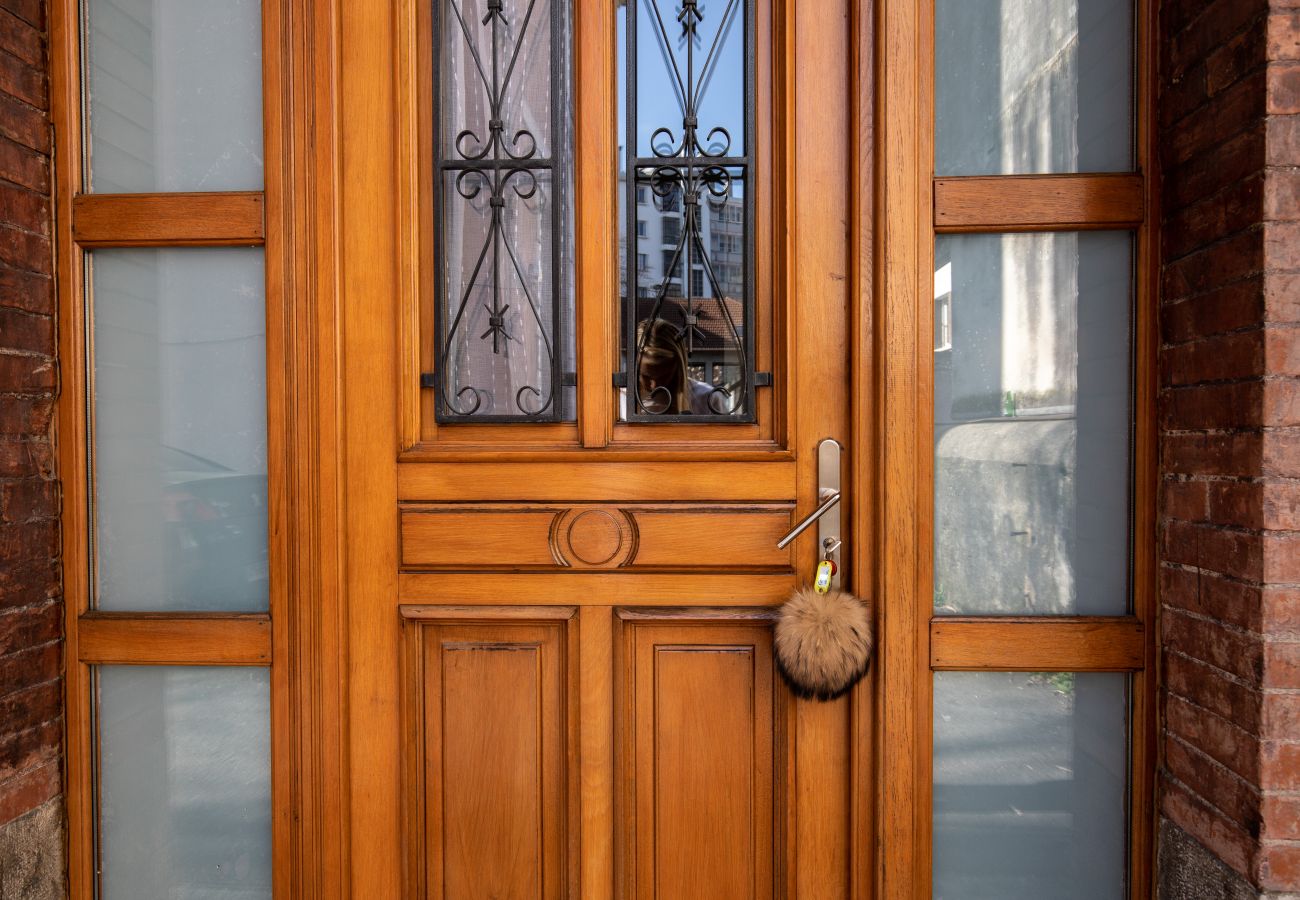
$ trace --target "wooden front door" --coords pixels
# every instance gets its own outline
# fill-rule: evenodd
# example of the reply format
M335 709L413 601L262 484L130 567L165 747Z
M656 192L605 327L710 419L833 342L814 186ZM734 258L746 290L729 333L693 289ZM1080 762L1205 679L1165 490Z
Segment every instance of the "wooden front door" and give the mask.
M339 712L346 725L350 880L355 898L845 898L869 854L865 699L798 703L780 682L772 660L772 613L817 563L815 529L785 550L777 540L818 502L817 443L829 437L851 448L849 207L850 59L847 3L542 0L403 2L391 18L361 0L347 0L339 23L342 396L346 687ZM857 584L862 548L849 528L841 554L846 584ZM858 504L847 489L843 522Z

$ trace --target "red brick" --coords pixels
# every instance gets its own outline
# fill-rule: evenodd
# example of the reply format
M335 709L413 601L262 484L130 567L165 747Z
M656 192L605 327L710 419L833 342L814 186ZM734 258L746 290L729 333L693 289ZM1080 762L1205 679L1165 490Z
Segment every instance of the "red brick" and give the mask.
M1232 137L1208 154L1182 164L1175 164L1166 158L1161 200L1166 217L1198 200L1211 196L1239 181L1250 178L1263 170L1268 161L1270 147L1266 142L1266 133L1258 129L1251 129Z
M0 90L7 94L42 110L49 108L46 75L42 68L25 62L17 57L0 51Z
M1186 298L1218 289L1262 271L1264 267L1264 232L1261 226L1234 235L1166 266L1162 276L1162 293L1167 301Z
M1163 644L1165 648L1231 673L1249 683L1258 684L1262 674L1263 664L1263 645L1258 636L1228 627L1214 620L1199 618L1174 610L1167 610L1162 622ZM1253 727L1253 722L1244 721L1235 723L1246 729Z
M1234 136L1262 122L1269 85L1266 70L1250 74L1233 84L1215 98L1215 102L1204 105L1187 116L1171 129L1164 145L1167 164L1177 165L1202 156L1209 162L1215 148Z
M1176 696L1169 696L1166 703L1166 721L1167 729L1243 778L1252 781L1260 776L1259 742L1255 737L1224 719L1191 704Z
M0 435L43 435L48 434L54 410L52 399L16 396L0 397ZM0 518L4 514L0 510Z
M1288 63L1270 64L1268 68L1267 111L1268 115L1291 115L1300 113L1300 64Z
M1165 527L1162 537L1162 555L1165 560L1257 582L1263 572L1264 557L1263 544L1258 535L1206 525L1185 523L1172 519Z
M43 67L45 63L45 57L42 33L31 25L5 10L0 10L0 47L32 66Z
M62 709L62 683L56 680L39 685L26 687L6 694L0 698L0 721L5 722L5 730L10 733L15 733L35 727L43 723L60 718Z
M1162 567L1160 575L1160 596L1162 604L1208 617L1250 631L1259 631L1263 625L1264 589L1257 585L1252 585L1206 572L1166 565ZM1277 603L1275 626L1284 618L1289 608L1280 598ZM1296 611L1295 622L1300 627L1300 604Z
M1262 0L1215 0L1215 2L1194 5L1197 12L1184 27L1178 27L1179 20L1164 22L1166 38L1164 49L1167 62L1166 77L1175 76L1210 54L1216 48L1263 16L1267 11L1267 3ZM1162 6L1162 16L1166 12Z
M1162 813L1185 830L1229 866L1244 875L1249 872L1256 844L1254 837L1246 830L1226 817L1179 783L1166 780L1162 785L1160 804Z
M1292 791L1300 791L1300 744L1277 741L1267 741L1262 744L1260 756L1260 779L1258 783L1263 790Z
M47 643L34 646L4 655L0 655L0 685L4 685L9 690L43 684L58 679L62 673L61 643L56 639ZM0 730L0 739L3 739L4 732ZM0 780L5 776L0 772Z
M1272 635L1300 635L1300 588L1288 586L1269 585L1261 588L1262 603L1260 609L1262 628Z
M0 611L0 655L31 647L42 645L58 639L62 632L62 612L59 602L49 601L41 606L20 608ZM0 683L0 696L8 689L8 685ZM6 718L0 715L0 722L6 722Z
M1300 274L1268 273L1264 279L1264 300L1268 322L1300 323Z
M1162 393L1160 408L1160 423L1163 428L1183 430L1247 428L1259 424L1264 408L1264 385L1261 381L1251 380L1220 384L1204 384L1167 390Z
M0 306L39 314L54 315L54 300L53 279L46 275L26 272L6 266L0 266Z
M1162 232L1163 253L1165 261L1174 261L1228 235L1247 229L1260 221L1261 211L1265 204L1266 174L1261 170L1244 179L1232 183L1214 195L1182 209L1167 217Z
M1300 584L1300 534L1280 532L1268 532L1263 535L1263 580L1271 583L1288 584Z
M1271 379L1263 385L1262 412L1262 420L1266 426L1293 426L1300 425L1300 383L1293 379Z
M1259 734L1261 712L1264 696L1260 691L1241 682L1224 677L1223 672L1179 652L1167 652L1165 658L1166 687L1169 692L1188 700L1226 719L1251 734Z
M1226 334L1212 335L1202 339L1166 348L1161 354L1162 382L1168 385L1187 385L1259 376L1264 372L1266 341L1264 328L1255 328L1249 331Z
M1300 270L1300 222L1266 222L1264 243L1265 263L1268 269L1292 272Z
M57 518L60 511L58 485L52 480L28 479L14 482L0 483L0 523L15 523L44 518Z
M1221 288L1164 306L1160 313L1162 340L1170 344L1177 344L1211 337L1233 331L1257 327L1264 318L1266 277L1262 272ZM1167 354L1172 348L1166 348L1161 355ZM1276 279L1284 276L1271 276Z
M1268 20L1266 55L1269 60L1300 60L1300 13L1290 12L1274 12Z
M1168 474L1198 475L1252 476L1259 473L1264 455L1264 436L1259 432L1167 434L1161 439L1161 469Z
M1275 116L1268 119L1265 126L1266 146L1264 156L1265 162L1272 166L1294 166L1300 157L1300 116Z
M1300 845L1267 841L1261 845L1257 870L1257 880L1260 887L1266 890L1289 891L1300 886Z
M1261 837L1268 839L1276 839L1293 840L1300 839L1300 797L1288 795L1263 794L1260 805L1262 824Z
M1166 744L1166 764L1169 772L1183 784L1193 785L1207 796L1213 798L1217 810L1253 835L1260 830L1260 796L1258 791L1250 784L1176 737L1171 737Z
M1245 75L1262 67L1269 58L1266 53L1268 46L1267 38L1268 18L1261 16L1252 20L1245 29L1213 50L1205 60L1207 93L1211 97L1239 80Z
M53 355L54 349L54 323L51 317L32 314L0 307L0 348Z
M1207 497L1207 483L1200 481L1167 481L1162 488L1160 508L1161 515L1189 522L1199 522L1206 521L1208 512Z
M1263 516L1262 527L1275 530L1300 531L1300 483L1292 481L1268 482L1262 486L1262 510Z
M1260 474L1267 476L1300 477L1300 430L1293 428L1270 429L1261 444Z
M1207 484L1207 521L1215 525L1239 527L1245 529L1257 529L1263 527L1264 511L1264 485L1257 482L1218 481Z
M51 149L51 134L45 113L34 107L0 92L0 133L23 146L48 156Z
M51 761L58 762L62 732L62 721L57 719L42 723L32 728L0 736L0 784L22 772Z
M61 791L60 765L55 761L20 774L0 784L0 826L37 807L59 795Z
M48 441L6 439L0 436L0 478L9 477L27 477L38 474L42 477L50 477L53 472L53 450Z
M44 30L46 21L45 14L45 6L43 0L0 0L0 7L11 12L17 17L39 29Z
M1300 640L1270 640L1264 644L1264 670L1262 686L1267 689L1300 690Z

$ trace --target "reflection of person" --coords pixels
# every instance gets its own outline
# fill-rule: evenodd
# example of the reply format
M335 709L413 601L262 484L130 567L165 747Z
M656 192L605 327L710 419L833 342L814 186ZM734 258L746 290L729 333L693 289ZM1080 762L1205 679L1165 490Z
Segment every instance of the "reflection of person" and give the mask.
M657 318L640 322L637 328L637 349L639 412L678 414L685 412L700 415L716 415L717 411L710 407L709 399L714 390L708 385L689 377L687 354L678 329L666 320Z

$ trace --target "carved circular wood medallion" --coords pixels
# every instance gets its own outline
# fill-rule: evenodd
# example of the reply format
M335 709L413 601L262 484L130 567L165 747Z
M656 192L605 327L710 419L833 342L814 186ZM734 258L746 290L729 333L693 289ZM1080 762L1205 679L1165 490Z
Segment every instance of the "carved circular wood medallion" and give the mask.
M626 565L634 554L636 545L635 524L630 514L618 508L586 507L568 509L558 514L551 529L552 550L558 561L565 566L599 568Z

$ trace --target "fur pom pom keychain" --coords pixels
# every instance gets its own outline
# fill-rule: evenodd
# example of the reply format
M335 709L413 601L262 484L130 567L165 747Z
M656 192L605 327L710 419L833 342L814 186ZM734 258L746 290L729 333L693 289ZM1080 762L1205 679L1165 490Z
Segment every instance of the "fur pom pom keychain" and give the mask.
M777 667L792 691L801 698L825 701L841 696L868 672L874 645L872 618L869 604L845 592L833 589L822 592L812 586L797 591L782 607L775 629L775 651Z

